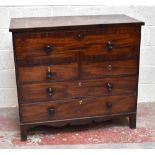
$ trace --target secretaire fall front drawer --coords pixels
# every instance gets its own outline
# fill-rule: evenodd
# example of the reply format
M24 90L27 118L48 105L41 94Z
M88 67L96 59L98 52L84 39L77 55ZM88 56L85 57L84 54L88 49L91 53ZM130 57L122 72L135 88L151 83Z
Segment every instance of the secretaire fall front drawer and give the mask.
M82 51L85 57L88 56L94 56L98 55L102 56L106 56L110 55L116 58L118 53L124 57L130 58L131 57L136 57L138 53L138 46L139 42L137 41L139 36L139 30L133 27L126 28L124 27L122 28L120 27L113 31L109 28L106 32L106 29L96 30L75 31L53 32L28 33L22 34L16 34L16 42L15 40L17 59L19 60L19 64L31 64L36 63L41 61L44 62L48 59L52 61L75 61L78 55L78 51ZM125 29L129 29L128 31Z

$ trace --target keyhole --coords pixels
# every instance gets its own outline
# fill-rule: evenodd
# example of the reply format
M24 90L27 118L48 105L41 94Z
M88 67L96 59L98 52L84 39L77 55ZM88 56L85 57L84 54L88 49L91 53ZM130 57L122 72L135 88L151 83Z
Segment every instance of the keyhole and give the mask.
M112 65L109 64L107 67L108 70L112 70Z
M81 105L83 101L81 99L79 102L80 106Z
M80 82L78 84L80 88L82 86L82 82Z

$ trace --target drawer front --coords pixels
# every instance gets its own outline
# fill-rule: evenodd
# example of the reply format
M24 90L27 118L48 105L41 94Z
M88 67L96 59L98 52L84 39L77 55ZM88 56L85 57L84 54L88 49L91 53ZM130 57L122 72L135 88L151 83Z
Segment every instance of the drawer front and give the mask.
M131 77L127 77L111 78L107 78L95 80L86 80L67 82L55 82L51 83L35 84L25 84L20 86L20 99L22 103L25 102L37 102L55 100L59 100L63 99L72 98L86 97L111 95L124 94L135 93L136 91L137 78L135 76Z
M86 43L84 46L82 54L83 54L82 56L84 60L91 60L89 61L96 60L104 60L111 59L109 60L126 59L137 58L139 55L139 47L140 41L139 43L140 38L139 31L135 29L135 30L124 33L115 32L103 35L101 35L101 38L97 38L93 40L92 39L92 43Z
M15 42L16 46L16 54L20 64L31 64L39 62L45 62L46 59L49 59L55 61L62 59L61 61L74 61L76 58L78 50L84 50L84 55L86 56L103 55L111 53L118 54L119 51L123 51L122 54L127 55L133 55L138 54L136 50L139 44L138 40L139 36L139 29L134 27L122 27L115 29L114 31L112 27L108 29L104 28L100 30L74 31L52 32L43 32L16 34L16 38Z
M103 44L95 45L93 44L86 47L82 52L82 60L87 61L94 61L101 60L103 61L108 59L111 60L128 59L133 59L138 57L139 55L139 49L138 42L133 40L126 43L125 41L124 43L125 38L123 38L117 37L118 40L110 38L109 39L109 40L113 40L112 44L112 49L109 50L107 47L108 38Z
M84 62L83 60L81 67L82 77L83 79L94 78L100 78L108 76L123 75L136 75L138 70L137 60L128 60L124 61L108 61L98 62L94 62L88 63L90 62Z
M136 108L136 96L132 95L128 95L130 96L108 96L97 98L87 98L79 100L78 99L74 100L64 101L56 101L45 103L26 104L22 104L21 107L22 121L25 122L33 122L50 121L76 118L89 117L96 116L100 116L116 114L130 112L134 112Z
M25 83L42 82L61 81L66 80L70 80L77 79L78 75L78 64L74 63L69 63L71 64L62 64L54 65L42 66L24 67L19 67L19 82L21 83Z

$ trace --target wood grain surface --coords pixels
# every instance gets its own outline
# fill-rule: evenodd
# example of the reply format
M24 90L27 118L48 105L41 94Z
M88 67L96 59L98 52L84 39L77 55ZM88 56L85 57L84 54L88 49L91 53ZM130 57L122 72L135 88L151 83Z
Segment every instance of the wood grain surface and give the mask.
M124 15L98 15L92 16L88 16L45 17L23 18L19 18L11 19L10 30L12 32L13 40L15 66L20 120L21 140L26 140L28 129L40 124L43 125L62 126L68 124L78 124L94 122L121 115L129 117L129 124L132 129L136 128L136 117L137 105L138 87L139 65L140 49L141 27L145 23Z
M25 122L50 121L51 120L61 120L71 118L91 117L99 115L103 116L105 115L109 115L121 113L130 112L134 112L135 110L135 97L134 95L130 95L128 96L109 96L97 98L77 99L73 100L61 101L55 101L46 103L24 104L23 104L21 108L22 112L22 121ZM112 108L109 109L106 104L109 102L113 103L112 104ZM54 109L54 112L51 114L49 113L49 109Z

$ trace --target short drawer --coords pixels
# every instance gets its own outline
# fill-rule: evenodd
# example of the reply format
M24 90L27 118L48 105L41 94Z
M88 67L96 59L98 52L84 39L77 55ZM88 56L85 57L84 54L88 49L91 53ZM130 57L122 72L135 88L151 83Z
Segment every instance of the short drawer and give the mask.
M138 72L138 68L137 61L136 59L134 60L124 60L112 61L94 62L89 62L83 61L81 66L82 78L85 79L96 78L100 78L108 76L112 76L129 75L136 75Z
M77 57L78 51L82 51L85 57L99 56L103 56L105 57L109 55L110 52L115 57L119 57L119 55L123 57L127 56L128 57L134 57L138 54L137 50L139 47L139 40L138 42L139 34L139 29L134 27L121 27L121 26L114 29L112 27L94 30L70 31L48 32L40 32L16 34L16 38L15 42L16 46L16 53L19 64L24 65L29 65L42 62L43 63L47 61L75 61L76 57Z
M37 102L54 100L58 100L72 98L87 97L91 97L111 95L125 94L134 93L136 92L137 80L138 79L134 76L130 77L126 77L112 78L107 78L95 80L86 80L76 81L56 82L49 83L35 84L26 84L22 85L19 87L20 91L20 99L22 103L31 102Z
M65 120L66 119L80 118L85 117L100 116L116 114L122 113L133 112L136 110L136 96L134 95L130 95L126 96L108 96L97 98L91 98L79 99L62 101L54 101L46 103L23 104L22 103L21 108L22 122L26 123L31 122L53 121Z
M140 44L139 40L140 36L139 31L135 28L131 29L127 32L123 33L119 33L121 32L121 28L112 33L108 33L104 35L100 35L100 38L93 39L91 43L85 43L83 53L83 58L88 60L92 60L96 59L101 60L105 60L109 59L112 60L137 58L139 54L139 44Z
M19 70L19 82L20 84L25 83L45 82L58 81L70 80L77 79L78 75L78 64L74 63L71 63L67 64L55 64L46 66L40 65L42 66L37 66L23 67L19 67L18 72Z

